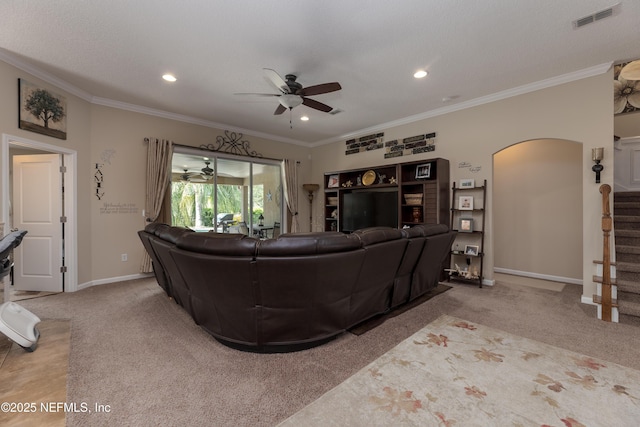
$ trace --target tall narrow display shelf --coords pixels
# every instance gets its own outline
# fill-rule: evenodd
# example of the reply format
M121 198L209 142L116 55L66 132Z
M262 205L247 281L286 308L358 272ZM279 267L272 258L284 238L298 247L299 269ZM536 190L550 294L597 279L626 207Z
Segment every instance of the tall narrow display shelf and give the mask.
M449 280L468 283L476 283L482 288L484 256L484 243L486 196L487 183L485 179L479 187L471 180L461 180L461 186L457 187L455 182L452 188L451 217L451 227L458 232L451 251L451 267L449 271Z

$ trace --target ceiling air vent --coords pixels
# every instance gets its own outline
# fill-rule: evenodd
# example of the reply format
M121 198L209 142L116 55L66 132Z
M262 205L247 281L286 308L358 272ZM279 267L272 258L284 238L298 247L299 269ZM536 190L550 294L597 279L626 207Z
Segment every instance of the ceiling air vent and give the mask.
M573 21L573 25L574 29L576 29L595 22L615 15L619 13L620 7L620 2L608 8L600 11L599 11L584 17Z

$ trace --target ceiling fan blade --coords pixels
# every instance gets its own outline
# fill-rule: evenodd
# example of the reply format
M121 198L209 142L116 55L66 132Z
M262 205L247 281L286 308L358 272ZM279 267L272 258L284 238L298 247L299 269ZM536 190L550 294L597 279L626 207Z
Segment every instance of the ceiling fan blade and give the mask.
M284 105L279 104L274 113L274 115L278 115L282 114L286 111L286 107L282 106Z
M234 95L250 95L255 96L268 97L281 96L281 94L276 94L258 93L234 93Z
M303 97L303 105L305 105L311 108L321 111L329 113L333 108L327 105L309 98Z
M290 93L290 89L286 82L281 78L277 72L271 69L267 68L263 68L265 75L274 86L281 92L286 94Z
M310 96L322 94L331 92L341 90L341 85L337 82L331 82L333 83L328 83L311 86L303 88L300 92L300 96Z

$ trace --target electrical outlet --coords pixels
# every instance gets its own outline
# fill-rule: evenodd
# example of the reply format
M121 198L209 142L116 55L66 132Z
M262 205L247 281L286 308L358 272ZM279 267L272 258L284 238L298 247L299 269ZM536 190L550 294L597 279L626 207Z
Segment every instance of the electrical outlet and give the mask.
M124 262L128 261L128 256L125 252L125 254L121 254L121 261Z

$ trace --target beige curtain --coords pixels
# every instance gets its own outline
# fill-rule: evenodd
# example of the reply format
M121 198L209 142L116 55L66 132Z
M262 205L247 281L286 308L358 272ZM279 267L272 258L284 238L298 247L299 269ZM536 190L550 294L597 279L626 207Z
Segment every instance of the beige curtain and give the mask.
M286 159L283 162L282 172L283 170L284 194L288 209L292 216L290 231L293 233L300 231L300 227L298 219L298 185L297 168L298 162Z
M160 216L167 191L170 181L171 163L173 142L168 140L161 140L154 138L144 138L148 144L146 186L146 195L145 206L146 222L154 222L161 219ZM151 258L144 250L141 268L141 272L145 273L152 272Z

